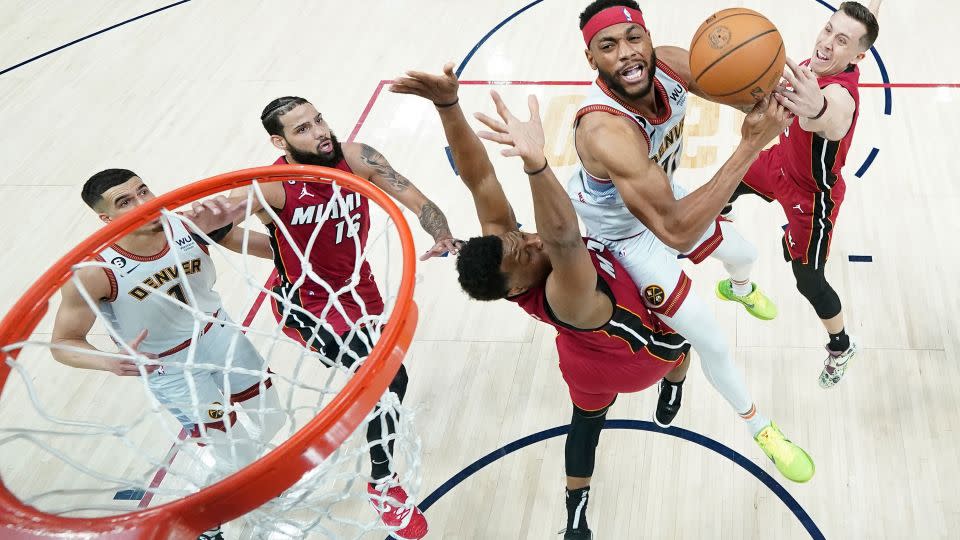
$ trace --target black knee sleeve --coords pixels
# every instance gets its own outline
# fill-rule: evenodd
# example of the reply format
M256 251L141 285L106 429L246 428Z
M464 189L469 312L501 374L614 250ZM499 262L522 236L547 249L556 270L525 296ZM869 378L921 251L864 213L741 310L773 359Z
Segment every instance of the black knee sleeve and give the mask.
M405 366L401 364L400 368L389 386L390 391L396 393L400 401L402 402L404 398L408 383L408 375Z
M816 270L810 265L805 265L798 261L791 261L798 291L810 302L820 319L831 319L840 313L842 308L839 296L827 281L822 267Z
M567 436L565 447L565 467L567 476L582 478L592 477L595 463L596 449L609 406L597 411L586 411L574 406L570 430Z

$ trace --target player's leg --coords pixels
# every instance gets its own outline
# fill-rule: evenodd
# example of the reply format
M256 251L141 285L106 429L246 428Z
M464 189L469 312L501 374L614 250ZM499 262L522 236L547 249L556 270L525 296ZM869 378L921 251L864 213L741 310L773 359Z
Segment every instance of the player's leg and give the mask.
M683 387L690 364L690 355L688 351L677 366L665 375L658 385L658 402L654 417L655 423L662 427L669 427L679 411L682 400Z
M162 376L151 377L148 383L154 394L182 424L189 437L197 439L198 443L208 447L215 462L214 470L208 481L213 481L226 476L254 461L258 456L259 442L252 438L238 421L236 412L227 412L227 403L217 383L217 375L223 375L207 369L183 368L172 363L185 361L187 350L176 354L184 358L170 357L163 359L170 363Z
M814 193L795 191L781 198L781 203L787 213L788 223L783 242L785 258L791 261L793 271L799 291L811 304L829 335L827 347L828 353L819 383L824 389L834 386L843 376L857 350L856 342L846 334L840 298L825 276L825 267L829 254L834 229L845 194L845 184L841 177L830 190Z
M609 409L615 399L615 394L598 395L579 392L571 387L571 397L588 408L582 408L574 403L569 431L565 443L565 463L566 483L565 498L567 513L567 520L564 540L592 538L592 533L588 527L586 513L591 481L595 465L597 444Z
M739 233L733 225L732 204L741 195L757 195L767 202L771 202L776 198L778 184L781 174L775 155L770 151L764 151L752 165L730 199L730 203L722 212L717 224L717 231L721 239L717 247L710 256L722 261L730 278L718 282L715 291L718 298L742 304L751 315L763 320L771 320L777 316L776 306L749 277L757 256L756 248ZM710 246L710 240L705 238L700 245ZM699 262L695 257L691 257L694 263Z
M774 424L759 414L739 369L734 364L728 341L707 304L697 296L690 294L691 281L680 269L679 264L672 252L664 247L657 249L657 242L647 242L649 247L642 246L638 238L651 235L640 235L640 237L617 243L611 249L639 287L648 306L671 328L686 338L700 356L702 369L708 381L727 401L744 421L750 433L777 465L778 469L791 480L806 481L813 475L813 463L802 449L786 440ZM672 283L668 287L661 283Z
M269 443L286 422L287 415L281 404L271 379L267 375L267 366L265 361L247 337L226 314L221 314L222 324L215 324L197 345L201 348L197 357L211 359L221 359L225 370L224 375L215 377L223 395L230 395L230 401L235 404L240 404L248 420L251 435L263 445Z

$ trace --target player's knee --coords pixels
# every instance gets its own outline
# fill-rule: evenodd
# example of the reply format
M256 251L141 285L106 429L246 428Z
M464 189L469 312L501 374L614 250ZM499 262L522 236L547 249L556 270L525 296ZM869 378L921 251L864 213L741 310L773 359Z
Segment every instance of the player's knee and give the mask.
M590 477L593 473L595 461L596 450L609 406L597 411L586 411L575 406L571 421L571 426L565 444L565 467L567 476L578 477Z
M402 403L407 389L408 381L408 375L405 366L401 364L400 368L389 386L390 391L394 392Z
M821 319L830 319L839 314L842 308L839 296L826 280L823 269L813 269L810 265L806 265L793 261L793 267L797 289L808 301Z

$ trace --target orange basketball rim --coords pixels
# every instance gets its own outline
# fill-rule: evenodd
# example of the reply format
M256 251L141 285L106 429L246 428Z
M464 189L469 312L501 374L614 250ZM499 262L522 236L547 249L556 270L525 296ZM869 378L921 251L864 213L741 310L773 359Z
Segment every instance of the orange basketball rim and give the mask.
M332 401L312 420L274 450L238 472L189 496L156 507L125 514L95 518L72 518L47 514L23 503L0 481L0 537L12 539L55 537L70 535L115 539L160 539L189 537L218 524L235 519L279 495L335 451L359 425L373 408L397 372L413 336L418 317L413 297L416 258L412 235L401 211L388 196L368 182L342 170L313 166L286 165L246 169L217 176L188 185L157 197L99 230L62 257L32 285L0 322L0 349L28 339L47 311L49 300L71 276L73 265L89 259L104 248L160 215L162 208L174 209L196 200L234 188L248 186L254 181L265 183L289 180L336 183L376 202L389 216L397 228L402 248L402 275L396 303L379 342L362 366ZM0 392L5 385L11 370L7 362L15 360L19 351L0 352Z

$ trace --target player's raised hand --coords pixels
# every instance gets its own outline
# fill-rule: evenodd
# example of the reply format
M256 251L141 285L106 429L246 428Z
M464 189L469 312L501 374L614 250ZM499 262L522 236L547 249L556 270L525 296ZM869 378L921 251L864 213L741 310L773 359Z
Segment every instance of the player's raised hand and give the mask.
M245 213L245 198L227 199L223 194L212 198L193 202L190 210L184 211L183 215L188 218L204 233L208 233L234 223L243 217Z
M140 376L141 372L137 363L131 360L121 360L107 359L108 365L108 371L120 376ZM137 350L148 335L148 329L143 329L134 340L129 343L130 347L140 355L146 358L153 359L157 358L157 355L150 353L144 353ZM157 365L143 365L144 369L147 374L153 373L161 366Z
M753 109L744 119L741 129L742 139L740 144L748 144L754 151L759 151L774 138L778 136L793 120L794 114L768 95L755 105Z
M443 257L449 255L457 255L464 242L460 240L451 237L438 240L432 248L420 256L419 260L424 261L434 257Z
M511 147L502 150L501 154L508 157L517 156L522 157L526 169L531 171L542 168L546 159L544 155L545 138L540 116L538 101L534 95L528 96L528 105L531 118L525 122L518 119L507 107L498 93L492 90L491 95L501 120L497 120L482 113L476 113L475 117L494 132L481 131L476 134L481 138Z
M394 79L388 91L396 93L416 95L427 99L439 107L451 106L458 101L458 93L459 83L454 71L454 62L449 62L443 66L443 75L438 75L416 71L407 71L405 76Z
M787 57L783 75L788 84L779 86L774 94L776 101L794 114L803 118L811 118L816 116L824 109L825 99L816 76L808 66L800 66Z

